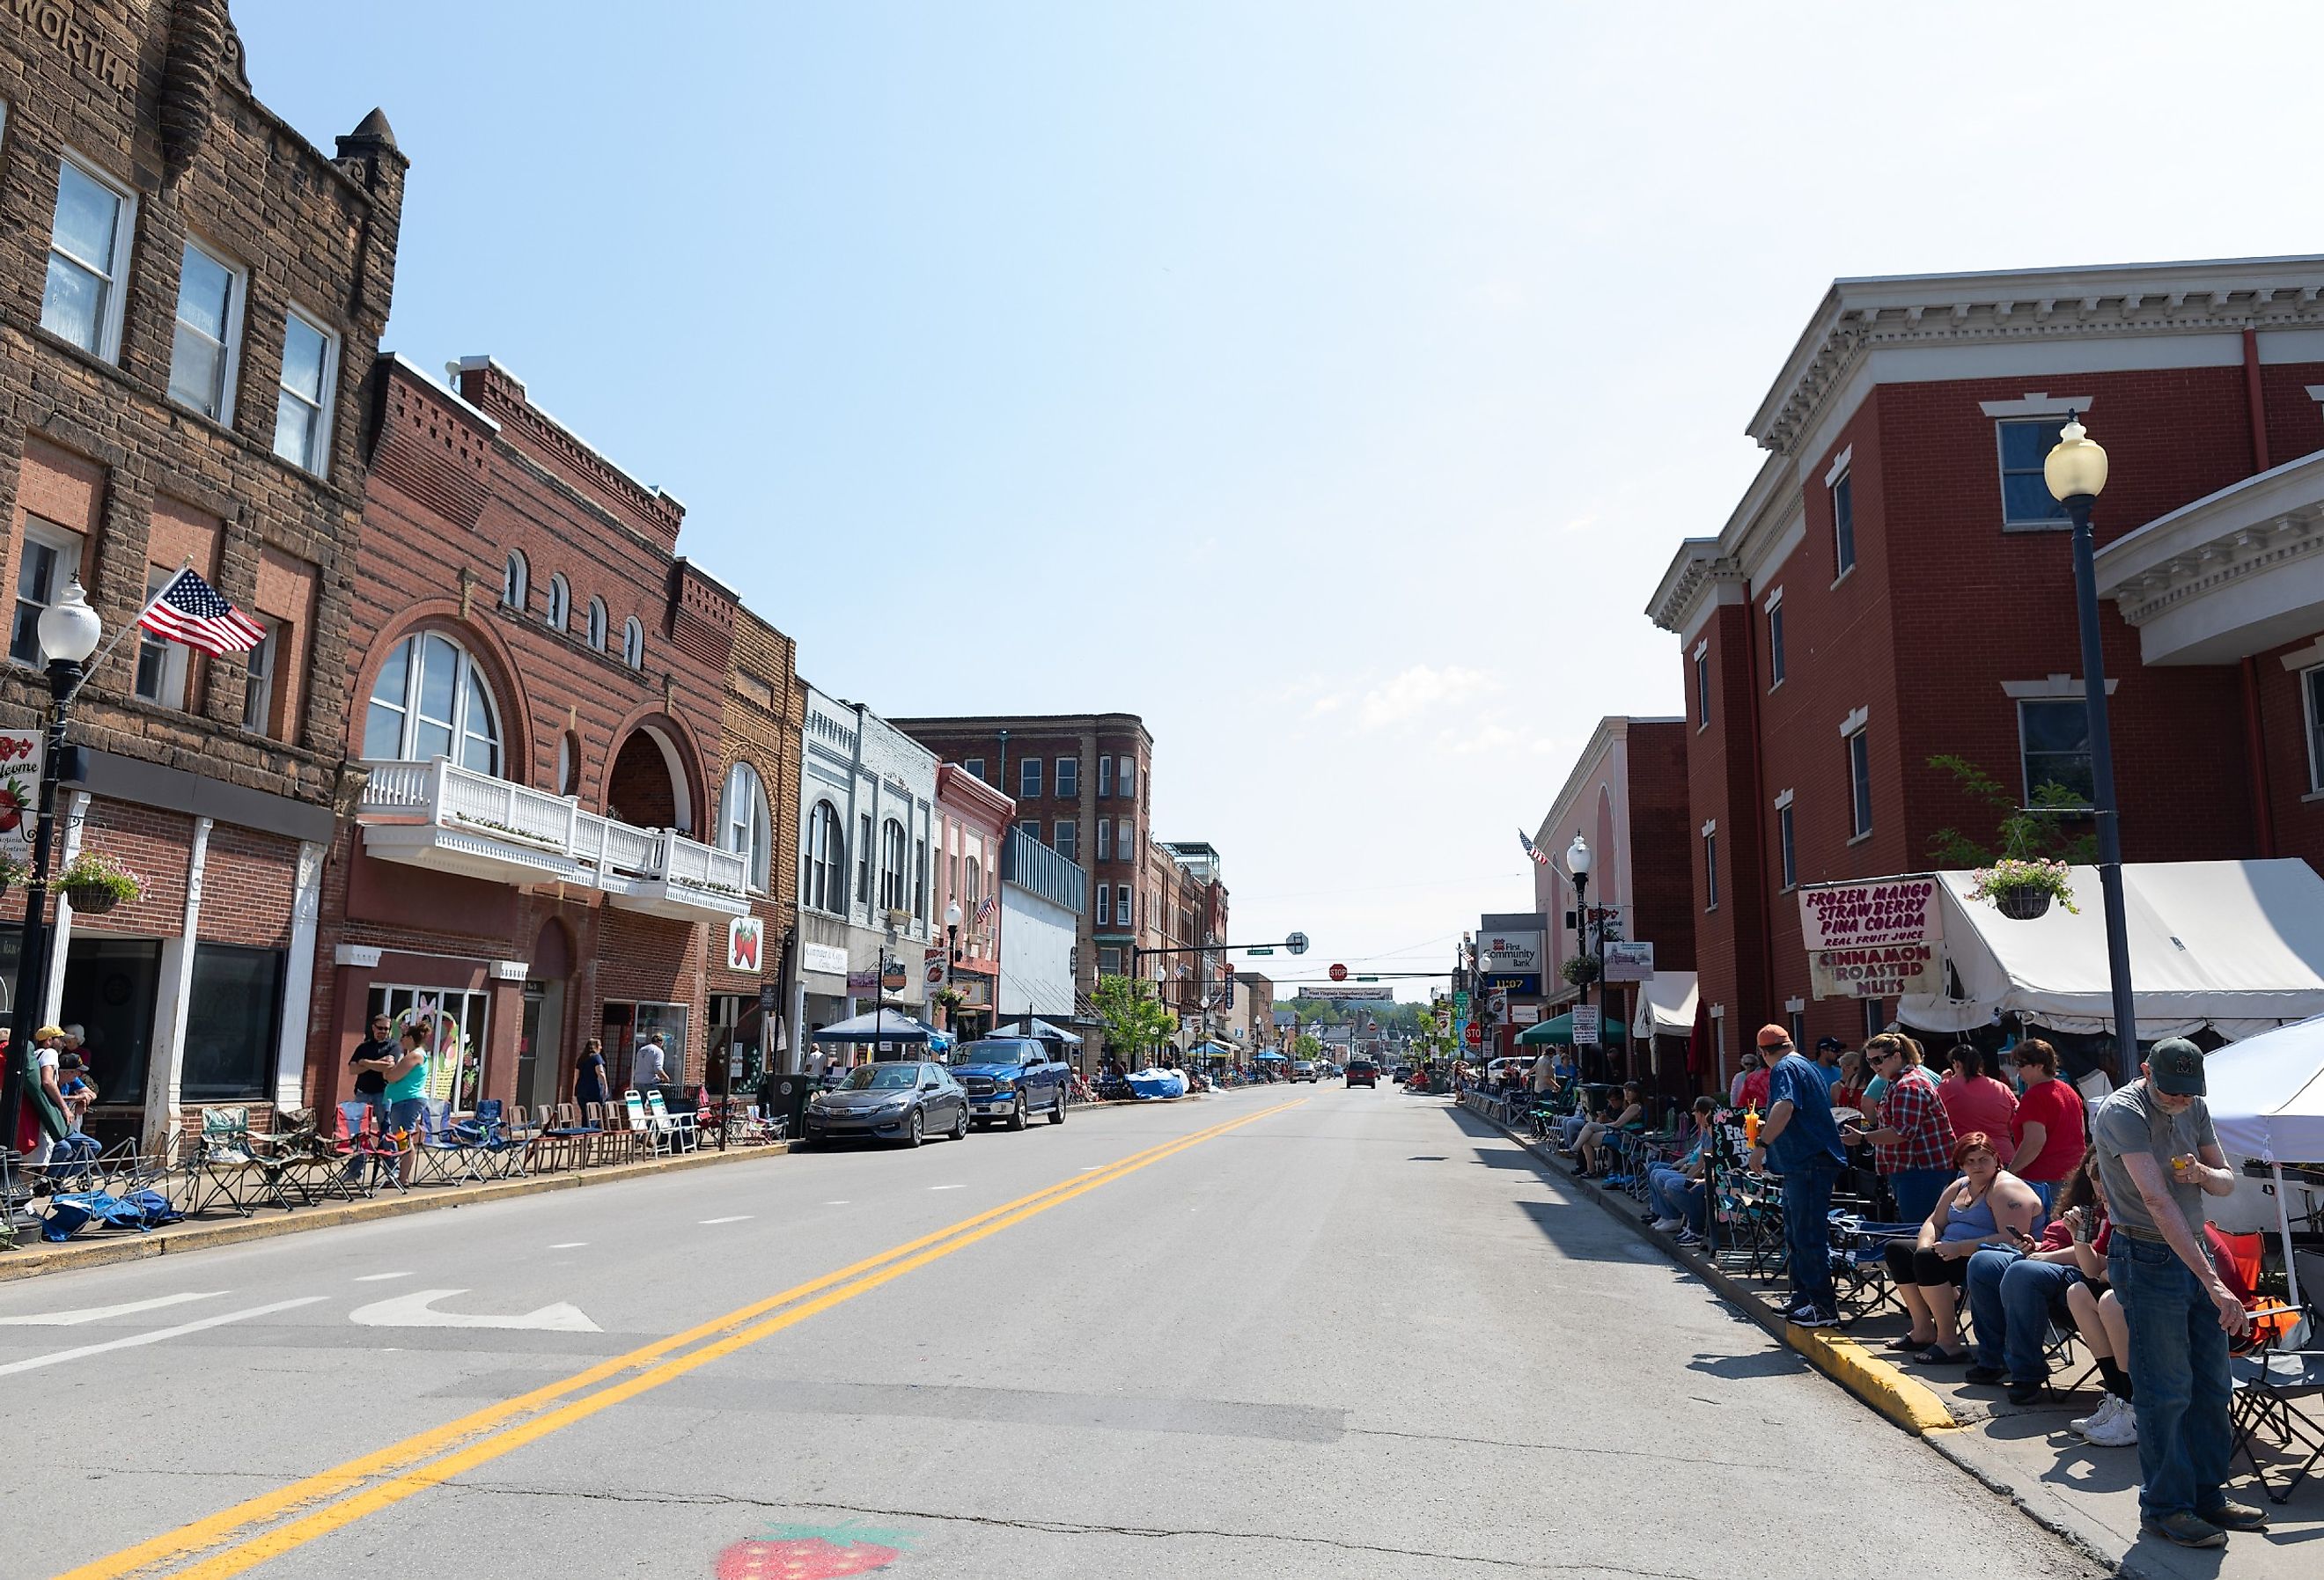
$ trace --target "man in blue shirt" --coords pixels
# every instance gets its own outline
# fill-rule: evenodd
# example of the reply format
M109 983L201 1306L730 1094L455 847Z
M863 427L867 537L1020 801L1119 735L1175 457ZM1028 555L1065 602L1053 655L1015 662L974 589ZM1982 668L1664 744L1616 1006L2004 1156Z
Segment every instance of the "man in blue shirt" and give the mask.
M1787 1030L1772 1023L1760 1030L1757 1042L1770 1065L1768 1108L1748 1162L1756 1172L1770 1160L1781 1176L1785 1234L1794 1300L1786 1316L1794 1326L1826 1328L1837 1325L1836 1294L1830 1265L1828 1219L1832 1185L1847 1160L1821 1067L1795 1049Z

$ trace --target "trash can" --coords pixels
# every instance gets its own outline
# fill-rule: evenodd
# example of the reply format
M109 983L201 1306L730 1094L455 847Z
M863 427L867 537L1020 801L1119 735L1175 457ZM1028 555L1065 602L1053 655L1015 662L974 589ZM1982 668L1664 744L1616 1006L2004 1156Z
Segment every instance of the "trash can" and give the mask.
M795 1142L802 1138L803 1117L807 1100L816 1084L804 1073L789 1073L775 1077L772 1085L774 1103L772 1116L781 1116L786 1122L785 1137Z

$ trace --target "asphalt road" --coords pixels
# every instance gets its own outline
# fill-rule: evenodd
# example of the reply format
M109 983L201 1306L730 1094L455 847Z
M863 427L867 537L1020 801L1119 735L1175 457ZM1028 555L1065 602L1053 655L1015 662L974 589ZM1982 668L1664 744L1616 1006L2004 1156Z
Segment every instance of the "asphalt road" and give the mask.
M1975 1577L2097 1574L1996 1498L1804 1368L1592 1205L1569 1197L1521 1150L1440 1100L1323 1085L1074 1114L1068 1124L899 1150L803 1154L0 1285L0 1375L14 1489L0 1534L0 1575L718 1576L746 1580L869 1572L953 1576L1460 1576L1499 1575Z

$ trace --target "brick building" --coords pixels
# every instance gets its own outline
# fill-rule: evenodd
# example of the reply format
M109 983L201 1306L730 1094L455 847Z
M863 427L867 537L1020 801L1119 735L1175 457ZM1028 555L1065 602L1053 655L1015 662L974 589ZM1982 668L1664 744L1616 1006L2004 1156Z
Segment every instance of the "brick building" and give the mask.
M1100 974L1125 973L1157 871L1148 865L1152 739L1136 715L1114 713L1081 716L1034 716L898 719L895 724L938 755L997 785L1017 802L1016 826L1086 871L1091 907L1082 919L1077 967L1080 993L1087 994Z
M715 845L749 856L750 912L760 922L755 953L714 929L707 975L706 1050L714 1064L729 1050L741 1054L741 1067L727 1077L747 1085L760 1074L761 1054L779 1058L792 1050L778 980L784 970L797 971L798 887L799 877L799 757L805 715L805 688L797 679L794 640L743 606L733 611L731 658L727 672L720 758L724 764ZM763 1025L759 1011L763 988L778 985L776 1024Z
M346 1058L374 1014L429 1021L436 1028L430 1091L466 1103L480 1095L530 1104L570 1098L574 1058L584 1039L601 1037L616 1086L629 1079L632 1050L650 1032L689 1082L704 1076L710 966L725 964L729 919L752 913L755 892L779 899L767 799L720 808L738 609L736 596L677 553L683 505L636 480L530 403L523 383L487 357L456 364L456 393L397 357L380 361L364 537L352 568L355 605L374 614L345 652L345 740L364 779L327 866L321 929L330 967L316 986L310 1093L322 1104L344 1095ZM767 688L787 684L788 647L761 644ZM748 765L781 785L788 759L780 753Z
M10 6L0 20L0 510L13 611L0 730L36 728L45 703L36 618L78 578L112 635L121 633L161 581L189 564L269 631L254 653L214 659L131 633L101 655L73 710L81 772L60 796L62 855L83 849L123 857L144 882L141 897L98 917L59 908L52 968L36 1015L83 1023L102 1100L88 1127L104 1138L162 1127L201 1101L298 1102L323 865L339 794L350 624L358 623L352 565L366 479L361 442L378 337L391 305L407 163L377 110L326 155L258 101L223 0ZM14 926L0 948L0 980L14 982Z
M1809 1037L1835 1033L1852 1044L1894 1012L1894 1003L1811 999L1794 890L1802 882L1926 870L1933 837L1949 827L1990 843L1996 817L1931 759L1964 758L2018 798L2048 782L2087 790L2089 764L2067 522L2041 482L2041 462L2070 409L2080 411L2114 458L2096 530L2119 576L2120 609L2198 579L2200 543L2175 570L2106 548L2136 530L2324 447L2324 257L1838 281L1827 294L1749 426L1768 458L1720 532L1682 544L1648 610L1679 638L1685 688L1697 959L1711 1045L1724 1073L1759 1021L1797 1012ZM2299 740L2300 667L2243 662L2236 643L2142 665L2141 633L2110 611L2104 633L2127 860L2238 858L2264 849L2304 768L2287 765L2273 796L2255 795L2266 739ZM2259 658L2305 633L2252 623Z
M959 764L947 762L937 766L936 798L939 834L932 914L940 920L955 903L962 918L956 929L946 928L944 945L950 952L948 986L960 996L960 1008L936 1022L969 1039L991 1030L1000 999L1005 913L999 899L1004 840L1012 829L1015 803L989 782Z

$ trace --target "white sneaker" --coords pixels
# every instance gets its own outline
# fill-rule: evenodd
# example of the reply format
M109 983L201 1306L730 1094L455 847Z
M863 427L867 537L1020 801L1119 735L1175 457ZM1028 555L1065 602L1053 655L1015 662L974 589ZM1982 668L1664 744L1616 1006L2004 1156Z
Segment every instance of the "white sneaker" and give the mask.
M1666 1234L1672 1233L1684 1226L1684 1219L1674 1217L1664 1217L1654 1221L1650 1225L1655 1232Z
M2069 1420L2068 1430L2077 1436L2086 1436L2090 1428L2111 1420L2116 1412L2121 1402L2117 1395L2108 1392L2103 1396L2100 1406L2089 1415Z
M2138 1436L2135 1409L2118 1408L2112 1420L2097 1423L2085 1436L2085 1442L2096 1446L2130 1446L2138 1444Z

